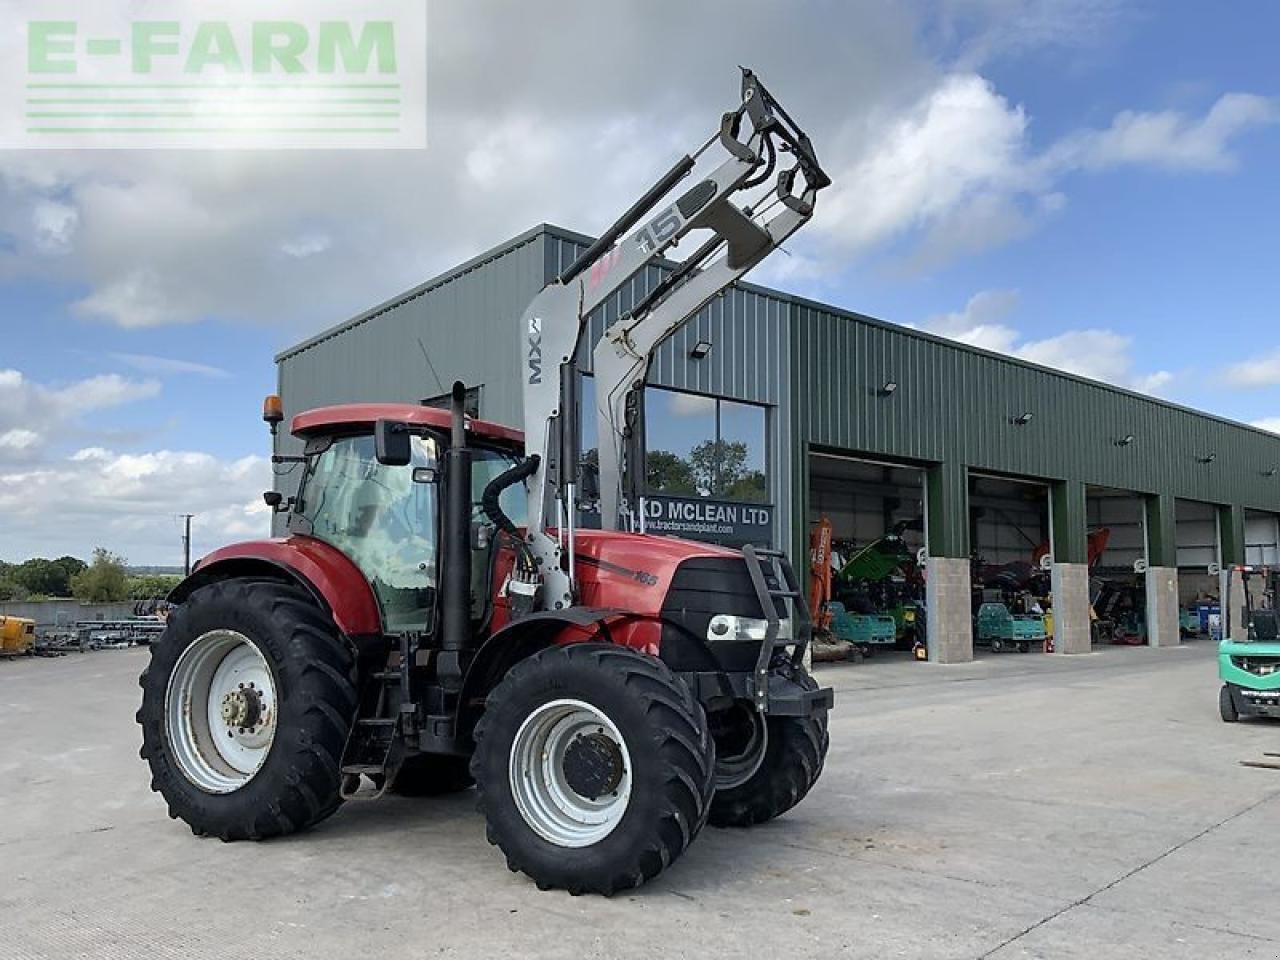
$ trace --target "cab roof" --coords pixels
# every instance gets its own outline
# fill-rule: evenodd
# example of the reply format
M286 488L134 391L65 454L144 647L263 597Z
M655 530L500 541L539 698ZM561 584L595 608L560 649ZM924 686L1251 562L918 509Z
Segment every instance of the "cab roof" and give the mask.
M316 408L296 414L291 423L291 432L300 437L357 429L371 429L377 420L388 419L447 431L451 424L450 412L441 408L405 403L355 403ZM523 445L523 432L485 420L466 418L467 432L475 437L510 444Z

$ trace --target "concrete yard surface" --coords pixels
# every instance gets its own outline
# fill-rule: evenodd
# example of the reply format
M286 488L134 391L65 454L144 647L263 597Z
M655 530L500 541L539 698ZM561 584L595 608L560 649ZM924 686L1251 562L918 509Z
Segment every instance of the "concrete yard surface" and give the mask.
M1275 910L1275 864L1280 858L1280 772L1240 766L1280 747L1280 724L1220 722L1213 647L1204 641L1170 649L1110 648L1073 657L1005 654L954 667L887 659L821 668L818 678L838 691L826 771L809 799L782 819L750 831L705 830L682 859L648 887L609 899L539 891L487 844L473 795L351 803L310 833L260 844L197 839L151 794L134 716L147 650L109 651L60 659L0 662L0 958L328 958L679 957L1054 958L1280 958L1280 913Z

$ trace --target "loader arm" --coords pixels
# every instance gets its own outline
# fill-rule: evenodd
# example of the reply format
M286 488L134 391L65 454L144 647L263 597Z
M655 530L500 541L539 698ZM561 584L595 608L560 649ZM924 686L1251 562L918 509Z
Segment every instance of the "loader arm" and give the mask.
M710 236L608 331L593 351L600 444L600 505L604 529L616 529L622 516L634 517L643 466L629 461L624 448L637 437L635 412L628 416L657 346L718 293L740 278L811 218L817 191L830 184L806 136L749 70L743 69L741 105L723 116L719 130L692 155L685 155L570 267L538 294L522 316L526 452L541 459L529 483L528 540L544 583L543 608L560 609L576 602L573 541L576 514L580 411L577 359L592 311L694 230L710 231ZM669 204L663 201L694 170L698 157L718 143L728 155L726 160ZM752 209L734 202L767 183L776 170L776 178Z

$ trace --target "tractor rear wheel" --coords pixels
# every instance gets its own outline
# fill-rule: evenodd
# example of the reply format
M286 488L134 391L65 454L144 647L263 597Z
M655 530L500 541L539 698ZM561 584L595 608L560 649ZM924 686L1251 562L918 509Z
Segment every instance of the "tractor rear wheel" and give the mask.
M340 762L357 701L354 662L328 614L302 589L273 581L229 580L200 588L171 615L161 640L151 647L151 662L140 678L144 698L137 716L143 735L142 757L150 763L152 787L166 799L170 816L184 820L197 835L216 835L225 841L268 838L306 828L330 816L340 805Z
M408 797L437 796L463 791L475 784L469 769L470 757L436 754L417 754L404 760L391 784L391 792Z
M574 895L591 892L609 895L649 880L678 858L704 825L713 789L714 748L702 708L682 682L658 659L612 644L588 643L547 649L515 665L490 695L474 735L476 749L472 763L489 840L504 852L510 869L528 874L540 888L564 888Z
M721 738L717 738L717 787L711 806L709 822L716 827L748 827L771 820L795 806L805 797L822 772L829 741L826 711L803 717L766 716L763 743L754 747L761 751L750 776L742 776L747 768L745 759L734 763ZM816 690L819 686L804 669L794 668L792 678L807 690Z

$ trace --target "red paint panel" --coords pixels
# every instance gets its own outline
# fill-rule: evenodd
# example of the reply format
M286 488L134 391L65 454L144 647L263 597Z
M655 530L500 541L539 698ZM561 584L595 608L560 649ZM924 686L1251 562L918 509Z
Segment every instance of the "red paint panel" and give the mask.
M380 611L370 585L353 562L337 549L315 538L295 535L285 538L244 542L226 546L209 554L200 560L195 569L203 573L218 563L232 563L238 560L262 560L291 570L310 584L326 601L339 629L349 636L375 635L383 632Z
M385 419L448 430L451 422L449 411L433 407L399 403L358 403L322 407L298 413L292 420L291 431L294 435L304 436L310 433L327 433L338 427L372 427L377 420ZM523 445L523 432L493 422L469 418L466 422L468 432L475 437Z

